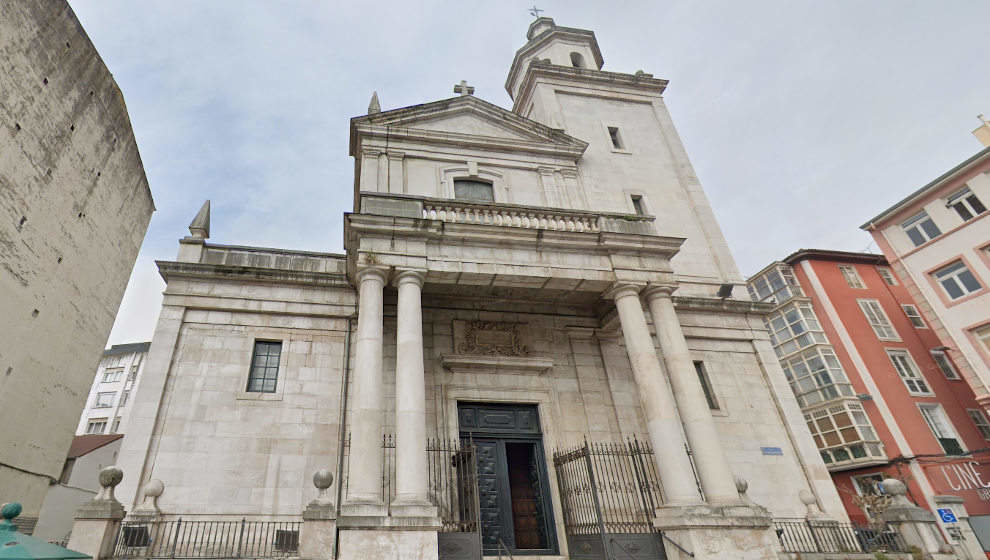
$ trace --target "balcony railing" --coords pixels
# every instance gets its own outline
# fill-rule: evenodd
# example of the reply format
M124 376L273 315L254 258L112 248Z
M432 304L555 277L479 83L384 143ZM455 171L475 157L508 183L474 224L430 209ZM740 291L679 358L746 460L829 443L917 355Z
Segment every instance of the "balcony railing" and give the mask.
M379 193L361 193L361 213L436 220L449 223L458 223L556 231L579 232L606 232L657 235L654 225L655 217L617 213L609 213L509 204L431 198Z
M815 521L803 519L776 519L774 523L774 528L781 546L785 552L798 553L853 553L908 552L907 546L901 535L889 527L881 529L831 521Z

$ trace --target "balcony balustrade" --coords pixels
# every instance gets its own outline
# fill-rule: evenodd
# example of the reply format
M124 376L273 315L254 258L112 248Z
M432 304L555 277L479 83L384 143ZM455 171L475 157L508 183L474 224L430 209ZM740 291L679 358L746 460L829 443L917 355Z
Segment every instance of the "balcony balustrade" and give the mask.
M361 193L361 213L436 220L444 222L569 232L588 232L593 233L606 232L648 235L657 235L654 225L655 217L631 214L598 212L520 205L431 198L379 193Z

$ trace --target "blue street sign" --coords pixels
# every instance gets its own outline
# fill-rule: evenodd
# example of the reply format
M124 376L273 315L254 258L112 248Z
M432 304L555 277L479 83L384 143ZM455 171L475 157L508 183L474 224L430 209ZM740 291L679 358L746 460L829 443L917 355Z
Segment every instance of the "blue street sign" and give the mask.
M947 508L941 509L937 509L938 514L941 519L943 523L955 523L958 521L952 509Z

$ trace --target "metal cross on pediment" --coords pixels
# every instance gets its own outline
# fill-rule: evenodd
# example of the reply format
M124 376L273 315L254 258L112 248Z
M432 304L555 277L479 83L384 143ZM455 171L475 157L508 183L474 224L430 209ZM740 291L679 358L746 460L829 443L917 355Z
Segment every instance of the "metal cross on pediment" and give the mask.
M537 18L541 17L539 16L540 13L544 12L544 10L537 8L535 3L533 7L529 9L529 13L533 16Z
M469 86L465 80L461 80L460 84L455 84L453 91L460 94L461 96L470 95L474 93L475 89L473 86Z

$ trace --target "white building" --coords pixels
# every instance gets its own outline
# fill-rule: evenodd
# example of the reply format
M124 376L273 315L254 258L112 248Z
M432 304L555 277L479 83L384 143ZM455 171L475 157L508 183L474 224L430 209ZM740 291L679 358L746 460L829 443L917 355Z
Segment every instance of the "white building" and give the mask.
M986 147L861 226L871 234L899 277L903 279L926 319L936 331L985 411L990 411L990 214L987 210L990 205L990 123L984 121L973 133Z
M604 61L593 33L538 18L513 62L505 85L515 101L511 111L483 101L463 82L453 98L382 112L376 95L367 114L351 121L350 153L355 159L355 210L345 215L345 255L214 244L210 238L209 202L194 219L174 261L158 263L168 287L118 463L125 473L118 493L130 507L141 502L143 485L158 478L167 488L158 503L168 517L296 520L316 492L309 481L318 468L335 472L333 516L339 530L339 557L451 558L475 545L460 534L479 527L483 549L564 558L614 545L582 518L593 515L614 533L610 519L627 518L626 533L612 536L648 554L664 547L676 559L682 546L699 558L777 558L771 518L805 516L807 503L839 521L846 515L771 347L762 319L772 306L751 301L662 98L667 82L641 72L629 74L601 70ZM595 487L606 505L598 510L574 499ZM625 469L640 460L646 471L604 469L606 459ZM587 463L597 469L596 482L588 481Z
M133 403L133 397L143 375L144 366L150 342L115 345L103 352L103 357L98 367L87 399L85 408L80 416L76 434L114 434L125 433Z

